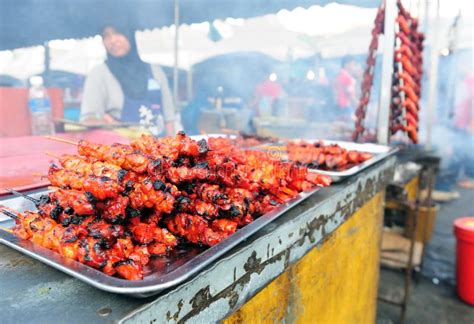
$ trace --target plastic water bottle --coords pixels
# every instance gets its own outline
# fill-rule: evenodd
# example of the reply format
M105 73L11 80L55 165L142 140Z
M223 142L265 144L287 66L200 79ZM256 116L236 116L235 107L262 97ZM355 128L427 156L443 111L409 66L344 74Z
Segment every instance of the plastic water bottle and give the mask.
M54 126L52 118L51 105L50 99L43 85L43 78L40 76L34 76L30 78L30 85L28 103L28 107L30 112L31 120L31 125L32 135L43 135L54 134Z

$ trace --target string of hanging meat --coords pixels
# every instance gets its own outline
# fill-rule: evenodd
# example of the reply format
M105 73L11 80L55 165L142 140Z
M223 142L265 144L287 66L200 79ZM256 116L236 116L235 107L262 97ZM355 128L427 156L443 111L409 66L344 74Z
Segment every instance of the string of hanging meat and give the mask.
M364 140L363 137L367 135L364 123L367 112L367 107L369 103L374 77L379 35L383 33L384 23L384 18L385 10L383 5L378 9L371 34L371 41L369 47L369 51L363 76L361 87L361 91L359 103L355 111L356 118L354 131L352 135L352 140L355 141Z
M422 56L424 35L417 31L418 27L418 21L405 9L400 1L396 1L399 12L396 21L395 28L396 32L393 81L392 93L390 128L391 134L394 135L398 132L404 132L412 143L418 143L419 100L421 93L422 63Z

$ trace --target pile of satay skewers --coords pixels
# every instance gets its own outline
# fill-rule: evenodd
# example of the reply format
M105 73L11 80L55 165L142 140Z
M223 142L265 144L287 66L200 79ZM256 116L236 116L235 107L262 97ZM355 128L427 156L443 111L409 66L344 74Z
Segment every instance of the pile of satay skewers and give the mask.
M0 211L16 220L16 224L12 230L15 235L111 275L130 280L139 280L144 278L144 270L151 257L165 255L179 244L188 243L209 246L215 245L255 219L302 192L316 186L327 186L332 182L329 177L309 172L305 166L281 161L263 152L242 150L232 145L230 140L223 138L195 141L180 132L176 137L158 138L145 135L127 145L121 144L101 145L82 140L77 143L78 155L57 155L58 163L50 166L48 178L55 190L37 199L22 195L35 203L37 211L18 212L1 206Z
M285 146L288 153L288 158L290 161L302 163L311 169L315 169L329 171L343 171L366 161L374 157L371 153L345 149L337 144L326 144L320 140L312 143L303 141L293 142L295 141L291 141Z

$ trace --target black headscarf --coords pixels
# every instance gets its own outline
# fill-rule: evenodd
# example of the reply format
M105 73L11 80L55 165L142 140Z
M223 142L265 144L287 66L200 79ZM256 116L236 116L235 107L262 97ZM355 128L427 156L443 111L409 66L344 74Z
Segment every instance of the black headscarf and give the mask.
M149 65L141 60L138 54L135 37L133 32L124 28L119 28L113 25L107 25L101 30L104 31L106 27L111 27L118 32L126 36L130 44L130 51L125 56L119 57L112 56L107 51L107 57L106 64L121 86L125 96L134 99L144 99L147 93L149 72L150 70Z

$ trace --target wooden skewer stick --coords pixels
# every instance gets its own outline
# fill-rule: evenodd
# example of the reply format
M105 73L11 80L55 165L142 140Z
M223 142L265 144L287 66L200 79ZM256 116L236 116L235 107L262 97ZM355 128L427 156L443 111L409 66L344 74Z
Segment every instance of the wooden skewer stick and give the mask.
M239 135L239 132L235 130L226 128L223 128L221 129L224 134L237 135Z
M36 177L47 178L47 175L42 174L38 172L35 172L31 173L31 175Z
M71 141L63 138L52 136L46 136L44 137L50 140L61 142L73 145L78 145L78 143L76 142Z
M11 234L13 234L13 231L11 229L4 227L0 226L0 230L2 230Z
M59 159L60 157L61 156L48 151L43 152L45 153L45 155Z

